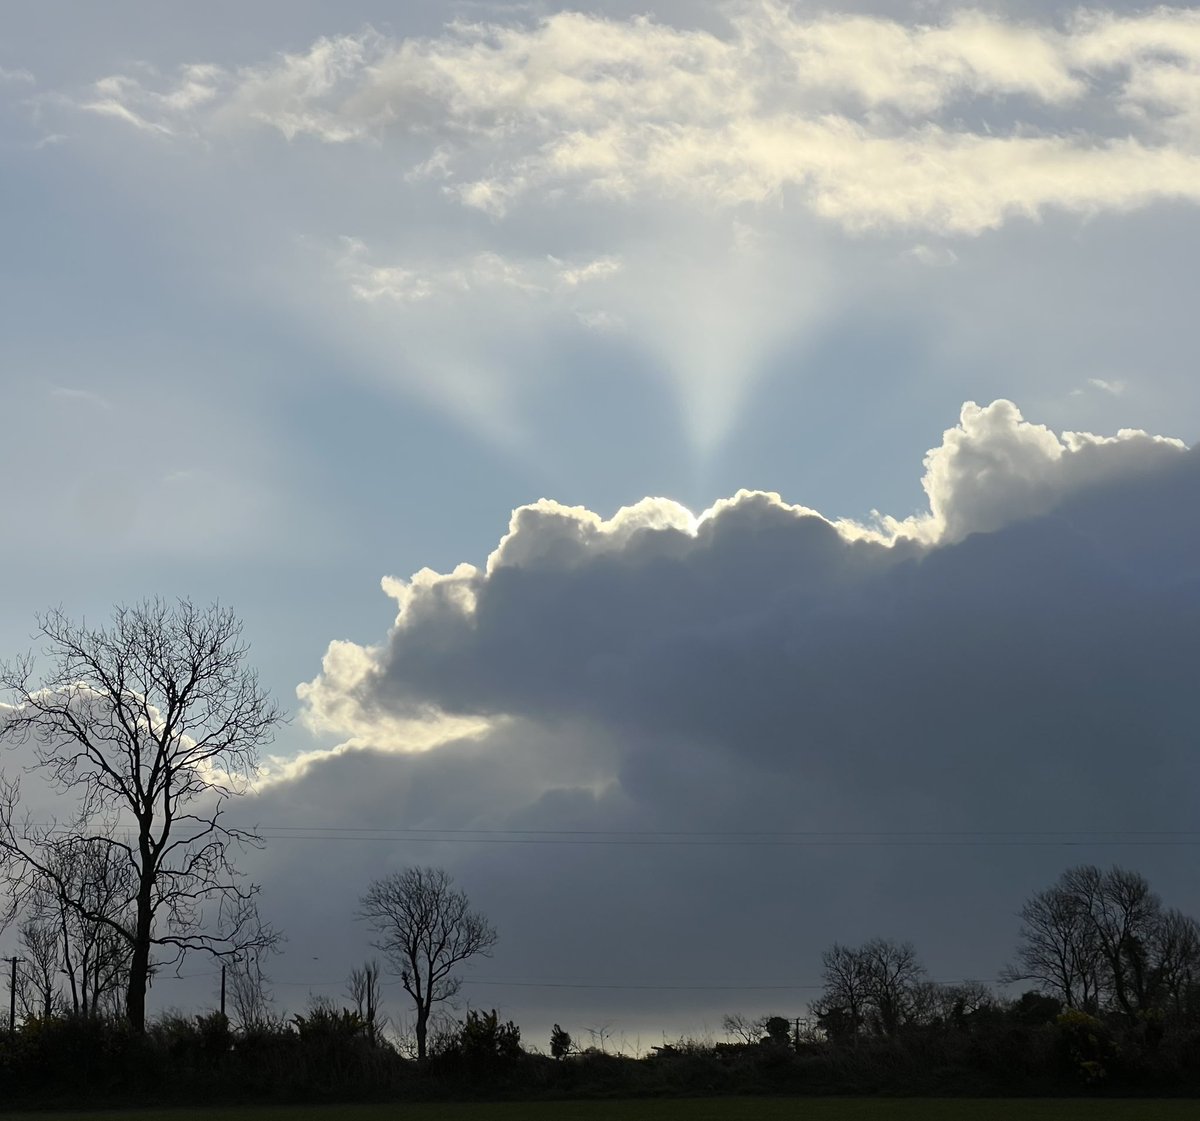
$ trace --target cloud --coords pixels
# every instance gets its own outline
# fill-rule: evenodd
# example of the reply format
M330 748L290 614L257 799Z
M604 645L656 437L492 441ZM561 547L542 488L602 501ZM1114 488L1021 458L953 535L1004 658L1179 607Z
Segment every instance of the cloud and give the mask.
M1123 429L1110 438L1068 431L1058 436L1045 426L1026 422L1014 404L1001 399L983 408L970 401L963 407L958 426L945 432L942 444L927 454L922 486L929 500L929 514L898 521L884 517L881 522L891 533L940 544L957 541L973 533L994 531L1021 519L1046 514L1070 496L1111 478L1153 469L1174 462L1185 448L1181 440L1151 435L1139 430Z
M902 520L881 516L873 526L831 521L811 509L787 504L776 494L744 491L697 516L668 499L646 499L608 518L546 500L516 510L506 534L483 568L464 563L446 575L424 569L409 580L384 579L384 591L397 602L397 621L385 646L369 648L341 642L330 647L324 674L299 690L318 727L342 729L368 743L364 720L382 713L407 720L432 712L468 717L564 715L580 707L594 720L628 691L641 695L688 643L750 642L760 626L773 635L784 619L828 618L865 596L886 598L897 571L916 565L914 581L943 562L933 560L974 534L992 534L1065 508L1106 485L1156 477L1194 462L1182 442L1127 429L1112 437L1052 430L1026 421L1011 402L997 401L986 407L965 404L959 422L924 459L929 512ZM780 651L752 654L773 664Z
M650 497L609 517L546 500L520 508L486 563L383 581L397 614L379 644L332 643L321 674L298 690L309 725L351 741L316 752L263 788L252 807L259 820L386 830L373 841L281 849L266 857L282 921L315 875L329 878L329 939L369 875L413 861L447 863L501 928L501 955L476 977L541 981L700 985L693 993L572 993L571 1016L617 1018L622 1027L711 1022L730 1007L800 1009L812 992L705 994L702 984L807 983L819 974L819 951L833 940L882 935L914 938L936 976L990 976L1010 952L1019 902L1073 861L1129 857L1087 830L1186 829L1198 767L1190 745L1192 668L1200 651L1200 604L1194 559L1200 546L1200 460L1179 442L1128 430L1111 437L1048 430L1003 401L967 407L925 462L926 515L867 527L831 520L772 494L744 491L697 516L671 500ZM470 1000L500 1004L533 1031L567 1015L551 990L469 988ZM1139 847L1137 862L1168 893L1185 889L1168 852ZM754 941L754 965L731 962L727 948L740 937ZM1060 830L1076 831L1090 847L1054 848ZM301 938L314 954L323 927L309 922ZM465 734L440 720L474 722Z
M1117 380L1097 378L1093 377L1088 379L1088 385L1107 394L1114 396L1121 396L1127 387L1123 381Z
M263 301L341 353L343 371L418 399L537 471L556 457L558 434L536 426L566 413L579 385L579 355L650 381L644 400L658 403L664 383L697 477L711 469L773 377L803 387L820 381L829 350L857 348L877 330L924 336L920 349L964 385L957 396L1032 395L1050 376L1061 399L1103 355L1124 347L1141 362L1160 339L1145 312L1166 309L1181 287L1163 268L1125 304L1131 327L1090 314L1110 269L1092 267L1100 242L1163 223L1190 230L1200 177L1193 105L1195 13L1182 9L1014 17L944 8L916 16L817 13L766 1L719 6L706 25L565 11L453 22L430 35L338 34L244 65L143 63L77 91L60 129L111 167L111 143L125 143L126 189L143 193L148 214L182 205L197 236L192 250L226 291L234 272L250 301ZM1155 257L1155 239L1110 247L1111 255ZM214 251L232 229L235 267ZM980 376L982 350L1008 380ZM1177 363L1178 348L1165 347L1151 361ZM1045 317L1045 286L1060 314Z
M23 68L13 69L0 66L0 84L11 84L30 85L35 84L36 79L31 72Z
M290 939L274 971L281 1001L296 1009L308 988L337 997L350 964L369 953L368 934L352 918L370 878L413 862L446 865L501 931L497 957L467 971L466 998L516 1018L532 1043L555 1021L576 1032L601 1022L646 1037L716 1024L724 1011L803 1013L826 945L878 935L914 939L935 977L991 976L1010 956L1021 900L1081 860L1134 862L1162 892L1188 906L1188 869L1174 848L1112 846L1114 832L1189 828L1200 765L1192 745L1194 666L1200 653L1200 459L1179 442L1129 430L1110 437L1049 430L1003 401L968 406L924 461L928 512L856 526L764 492L743 491L697 515L667 498L647 498L609 516L547 500L521 507L487 559L383 582L395 608L375 643L331 642L318 677L300 687L301 719L330 746L268 761L270 773L230 813L272 837L265 853L246 854L245 870L264 884L263 907ZM537 988L543 982L614 986L603 990ZM189 1004L165 979L157 999ZM389 1015L404 1015L399 994L389 989Z
M494 300L497 293L513 293L535 300L549 301L568 292L609 279L621 271L621 261L608 255L575 265L550 256L539 260L510 260L493 252L478 253L466 260L452 263L433 261L412 266L371 264L369 247L359 238L343 238L338 267L355 298L370 303L382 300L403 305L474 295Z
M53 399L64 402L83 403L104 411L111 411L113 407L111 402L102 395L93 391L73 387L55 386L50 389L50 395Z
M437 177L462 204L496 215L561 194L626 201L646 196L719 207L780 206L805 209L854 233L901 228L967 236L1054 208L1084 213L1128 209L1171 197L1197 201L1197 18L1191 10L1165 9L1134 15L1085 10L1064 24L1028 24L974 11L950 11L940 22L912 24L876 16L833 14L810 16L772 0L728 7L728 33L673 27L643 17L621 20L563 11L530 23L453 23L435 37L393 39L373 31L320 39L307 50L237 70L192 65L159 88L120 74L103 80L82 107L165 133L189 132L215 140L245 129L271 128L290 141L309 138L325 144L373 143L413 152L412 170Z

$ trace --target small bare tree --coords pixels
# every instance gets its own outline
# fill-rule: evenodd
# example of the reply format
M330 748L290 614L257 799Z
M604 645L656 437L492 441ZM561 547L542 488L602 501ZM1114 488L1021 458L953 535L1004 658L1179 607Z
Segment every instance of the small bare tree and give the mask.
M722 1019L722 1026L728 1039L747 1045L759 1044L766 1034L766 1022L768 1017L764 1015L752 1018L740 1013L725 1014Z
M895 1034L911 1016L913 996L925 973L917 958L915 949L911 942L898 943L885 939L872 939L861 948L866 985L866 992L872 1020L879 1034L890 1036Z
M836 944L822 955L825 989L813 1009L829 1038L853 1040L865 1025L878 1035L894 1035L912 1018L922 994L920 988L924 973L912 944L876 938L857 948Z
M854 1039L865 1023L868 1000L868 981L865 961L861 950L836 943L822 954L823 973L825 988L814 1010L830 1038Z
M234 1019L239 1029L244 1033L258 1031L268 1028L278 1022L279 1018L274 1012L269 979L264 971L260 954L252 951L247 954L237 955L229 961L227 969L230 1001L234 1012Z
M104 925L128 947L125 1013L135 1031L144 1031L146 992L156 948L172 963L195 949L226 957L273 942L275 935L257 920L256 885L242 883L232 857L240 846L262 846L261 836L226 825L223 814L227 798L243 792L282 715L247 666L241 623L228 609L156 600L116 610L109 628L73 623L58 609L37 619L50 669L36 682L32 654L0 667L0 684L14 696L0 732L11 741L32 741L38 772L75 807L67 821L36 823L20 811L20 782L0 777L0 872L8 888L9 918L28 904L36 892L46 890L81 919ZM105 848L127 874L121 898L100 903L60 871L65 854L82 844Z
M455 967L472 956L488 956L498 938L495 930L481 914L471 911L466 894L454 887L452 878L442 869L416 866L372 881L361 900L359 913L379 935L376 944L399 974L404 987L415 1003L415 1028L418 1060L425 1060L429 1019L434 1004L451 999L459 990L462 980L453 974Z
M126 988L129 959L129 944L115 933L112 923L129 923L132 917L128 902L134 886L128 865L102 837L69 837L48 853L53 873L32 894L32 904L25 909L56 927L61 967L73 1015L98 1015L119 990Z
M355 1005L356 1012L365 1026L369 1040L375 1044L386 1023L378 1017L378 1012L381 995L381 969L378 961L373 959L366 962L361 966L352 969L347 986L347 993Z
M30 916L23 921L18 932L23 955L22 973L18 987L18 1000L25 1016L39 1016L50 1019L59 1003L59 976L61 960L61 949L59 933L52 921L40 916Z

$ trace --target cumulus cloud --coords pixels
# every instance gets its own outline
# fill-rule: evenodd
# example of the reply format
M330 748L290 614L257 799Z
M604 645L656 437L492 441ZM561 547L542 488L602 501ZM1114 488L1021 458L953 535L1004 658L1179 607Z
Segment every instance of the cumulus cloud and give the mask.
M647 498L609 517L544 499L515 511L507 533L482 567L464 563L445 575L426 569L407 580L385 577L383 589L397 604L397 621L385 646L369 648L341 641L330 646L322 676L299 690L314 726L370 742L369 720L414 720L431 711L463 717L518 716L610 704L610 689L639 691L676 644L707 639L795 612L827 614L837 603L885 593L897 570L915 564L919 573L936 566L931 557L975 534L989 534L1061 510L1107 484L1157 477L1194 461L1183 442L1130 429L1109 437L1068 431L1061 434L1025 420L1015 405L1002 399L984 407L964 404L959 421L926 456L923 483L929 511L903 519L880 516L869 526L786 503L777 494L743 491L697 516L671 499ZM402 747L400 738L388 731L387 744Z
M236 70L198 64L157 85L118 75L101 80L82 108L121 118L141 129L216 137L249 128L271 128L289 140L412 145L416 174L435 175L464 205L495 214L560 193L625 200L648 195L723 207L766 204L805 208L853 232L900 227L968 235L1053 208L1087 212L1129 209L1161 198L1197 199L1196 106L1200 103L1196 12L1167 8L1135 15L1085 10L1062 24L1030 24L976 11L951 10L937 23L907 23L879 16L805 13L773 0L727 7L726 33L671 26L642 17L622 21L568 10L528 23L453 23L435 37L394 39L372 31L317 40L308 50Z
M879 934L915 938L938 977L989 976L1008 954L1019 901L1077 858L1128 857L1098 830L1185 829L1200 768L1189 746L1200 615L1194 558L1200 554L1200 460L1180 442L1128 430L1109 437L1048 430L1003 401L968 406L925 461L926 513L859 526L761 492L742 492L697 516L666 498L645 499L609 517L545 500L520 508L486 563L383 581L397 617L378 645L331 644L321 675L298 690L310 725L351 739L331 752L314 751L256 796L259 818L391 829L352 848L318 845L316 857L348 914L354 889L373 870L430 858L451 866L502 928L502 952L479 980L699 984L674 994L572 993L572 1015L619 1011L621 1026L714 1020L732 1005L800 1008L811 992L706 994L701 982L807 984L828 942ZM553 990L469 987L472 1001L501 1003L529 1025L564 1020ZM1141 847L1135 858L1157 883L1171 884L1170 854ZM725 951L738 936L755 941L755 968L735 969ZM289 851L267 856L275 878L300 877L300 856ZM1055 848L1062 829L1099 848ZM468 733L438 721L473 721Z
M1068 613L1080 608L1061 581L1076 570L1091 594L1097 581L1140 580L1136 567L1121 573L1106 571L1117 550L1128 555L1128 541L1101 541L1079 512L1108 488L1181 487L1194 481L1195 457L1180 441L1126 429L1112 437L1052 430L1026 421L1010 401L970 404L924 462L929 511L903 519L878 517L873 525L831 519L768 493L744 491L697 516L667 499L646 499L609 517L543 500L515 511L508 532L482 567L463 563L446 575L424 569L409 580L386 577L383 590L397 603L396 622L385 643L371 648L341 641L330 646L321 675L299 689L311 726L369 743L403 751L405 728L425 728L413 747L430 747L440 719L479 721L470 732L483 736L489 720L583 720L611 729L655 727L666 735L718 740L744 722L766 721L769 731L755 749L723 742L727 750L772 751L795 692L815 676L838 696L848 696L858 671L839 663L847 678L832 681L826 641L842 656L872 664L868 647L879 640L893 657L898 611L916 643L926 609L941 619L940 595L953 600L1011 551L1029 566L1030 591L1041 603L1053 588ZM1006 574L998 587L978 586L985 615L1019 594L1019 581ZM1066 563L1066 571L1037 572L1043 559ZM990 664L1002 651L982 649L980 662ZM870 685L893 695L896 682ZM966 630L952 641L974 644ZM1041 526L1027 546L1028 525ZM1049 559L1036 552L1050 543ZM447 740L462 731L450 724Z
M502 932L497 957L467 972L467 999L516 1017L533 1043L555 1021L574 1031L610 1021L618 1031L702 1030L730 1010L802 1014L825 945L879 935L915 939L935 977L989 977L1010 955L1020 901L1080 858L1134 862L1161 889L1187 900L1187 872L1172 849L1112 847L1113 832L1189 828L1200 764L1190 747L1200 626L1200 459L1180 442L1130 430L1111 436L1052 431L1002 401L968 406L925 461L926 512L860 526L762 492L743 491L697 515L667 498L647 498L609 516L545 500L520 508L486 560L383 582L396 614L376 644L331 643L319 676L299 688L302 720L332 747L278 760L232 812L272 838L265 853L247 854L246 871L265 884L264 909L289 935L278 996L294 1006L306 988L336 997L368 935L351 920L369 878L412 862L445 864ZM731 960L728 947L751 940L753 961ZM542 983L614 986L563 992Z
M929 514L898 521L884 518L881 523L896 535L916 537L934 544L950 543L977 532L989 532L1022 519L1045 514L1072 494L1108 479L1173 463L1185 446L1179 439L1151 435L1139 430L1123 429L1110 438L1069 431L1057 435L1045 426L1026 422L1014 404L1001 399L983 408L970 401L963 407L958 426L945 432L942 444L927 454L922 486L929 500Z

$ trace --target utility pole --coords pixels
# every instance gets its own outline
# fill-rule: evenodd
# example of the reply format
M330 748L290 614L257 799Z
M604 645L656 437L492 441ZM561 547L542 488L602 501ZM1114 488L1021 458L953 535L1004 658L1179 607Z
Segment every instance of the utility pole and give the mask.
M11 966L10 981L10 1004L9 1027L9 1034L12 1035L15 1031L16 991L17 969L19 958L15 956L8 960Z
M220 1003L220 1012L223 1019L226 1014L226 966L224 961L221 966Z

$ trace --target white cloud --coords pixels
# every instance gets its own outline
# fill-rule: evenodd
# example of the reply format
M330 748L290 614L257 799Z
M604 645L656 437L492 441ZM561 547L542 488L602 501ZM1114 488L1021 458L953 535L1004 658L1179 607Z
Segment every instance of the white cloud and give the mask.
M1109 437L1067 431L1061 434L1024 420L1016 406L1002 399L984 407L964 404L959 422L926 457L923 484L930 511L907 519L880 517L874 526L830 521L807 507L786 504L777 494L743 491L697 516L672 500L649 497L606 518L545 499L514 511L509 529L483 568L463 563L446 575L423 569L408 581L388 577L382 587L398 606L395 626L385 647L332 643L321 676L299 689L312 711L312 726L369 744L372 725L393 750L404 740L387 721L430 721L442 711L462 717L528 716L520 698L529 690L554 696L557 675L581 672L572 658L602 658L602 677L623 677L590 642L655 643L655 626L680 629L677 638L705 624L702 603L737 617L763 596L839 596L847 584L876 584L881 572L921 555L944 551L972 534L991 533L1051 513L1108 485L1156 478L1191 461L1183 442L1130 429ZM589 583L610 566L631 598L621 604L589 603ZM513 685L514 696L503 698L510 672L521 674L524 657L531 677ZM742 580L758 574L763 586L722 583L737 570ZM645 620L645 636L623 631L636 617ZM511 662L503 668L489 660L503 648ZM507 603L515 579L523 589L517 602ZM727 573L718 557L730 548ZM544 594L527 582L545 579ZM534 682L539 666L551 680ZM553 703L570 703L570 690Z
M952 12L939 23L909 24L881 17L805 14L771 0L732 9L730 35L669 27L644 18L622 21L560 11L531 24L452 24L438 37L393 40L374 32L321 39L305 51L236 71L193 65L160 91L122 75L103 80L84 107L162 132L193 131L215 138L232 130L269 126L288 139L431 146L411 164L417 174L438 176L465 205L497 215L564 190L581 197L627 199L644 195L718 206L797 205L854 232L903 227L968 235L1055 208L1079 212L1127 209L1165 198L1198 198L1196 13L1172 8L1135 16L1085 11L1065 26L1024 24L977 12ZM1035 107L1038 125L1021 125L1024 106ZM1126 118L1118 131L1103 122L1114 111Z
M477 295L488 297L505 290L536 301L554 302L577 289L590 288L617 275L623 266L617 257L605 256L575 264L552 257L513 260L488 250L459 261L427 260L404 265L379 265L372 263L372 252L362 239L345 237L336 263L354 298L371 303L382 300L405 305ZM581 312L567 302L563 310Z
M76 102L136 128L128 143L154 164L133 190L165 171L178 195L217 232L240 225L248 298L273 300L346 352L346 368L420 398L513 455L537 458L535 431L549 385L566 395L573 371L548 355L579 331L631 370L662 378L678 404L677 421L698 460L712 461L766 376L780 376L781 355L788 351L794 382L821 376L805 357L855 317L907 303L922 325L936 319L937 349L957 330L977 349L983 317L993 321L978 265L994 244L965 239L1004 226L1048 219L1055 233L1080 228L1060 217L1125 213L1164 199L1200 200L1200 155L1182 84L1173 110L1141 81L1151 65L1187 84L1192 55L1162 48L1176 27L1185 45L1196 20L1185 10L1136 16L1101 12L1041 23L953 10L924 20L812 13L764 1L728 6L722 31L570 12L491 23L453 23L431 36L394 37L371 31L327 38L249 66L189 65L169 77L147 66L98 82ZM278 259L300 241L309 259ZM1057 255L1062 243L1047 238L1037 252ZM961 290L937 276L951 264ZM1092 335L1075 330L1073 345L1085 349ZM1055 332L1038 307L1038 331ZM1067 372L1059 397L1081 379ZM1087 302L1073 290L1065 312ZM1000 349L1024 335L1004 331Z
M102 395L90 390L82 389L75 387L55 386L50 389L50 396L58 401L84 403L105 411L111 411L113 407L111 402Z
M907 254L910 258L927 267L948 267L957 263L959 259L957 254L947 246L932 246L924 244L917 244L910 249Z
M910 535L933 544L957 541L974 532L991 532L1020 519L1039 516L1051 510L1070 495L1121 474L1132 474L1175 462L1187 447L1182 441L1124 428L1111 438L1067 431L1058 435L1045 426L1027 422L1013 403L1000 399L983 408L970 401L963 406L958 426L945 431L942 444L927 454L922 486L929 500L929 513L899 521L887 518L880 523L897 536Z
M11 69L0 66L0 84L8 84L31 85L35 83L35 77L31 72L23 68Z

